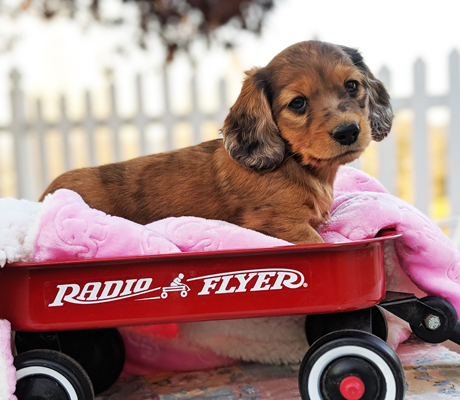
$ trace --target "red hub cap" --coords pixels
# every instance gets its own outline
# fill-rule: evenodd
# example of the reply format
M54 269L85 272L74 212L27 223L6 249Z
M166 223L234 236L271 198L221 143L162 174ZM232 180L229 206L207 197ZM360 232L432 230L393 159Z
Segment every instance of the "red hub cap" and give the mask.
M340 392L343 397L347 400L360 400L363 395L365 391L365 386L361 379L355 376L349 376L344 378L340 384Z

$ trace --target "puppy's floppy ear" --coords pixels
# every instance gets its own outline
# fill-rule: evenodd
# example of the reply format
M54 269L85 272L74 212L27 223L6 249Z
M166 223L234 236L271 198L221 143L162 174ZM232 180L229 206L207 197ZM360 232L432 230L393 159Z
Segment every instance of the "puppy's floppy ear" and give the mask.
M244 167L252 170L273 169L282 164L285 154L285 145L282 139L277 126L273 119L270 104L266 96L270 96L269 90L269 84L265 78L267 74L263 69L255 68L246 72L246 77L240 94L225 120L222 132L224 139L224 145L231 157Z
M372 131L372 138L376 141L381 141L389 134L392 124L393 114L389 95L384 86L378 79L376 79L364 62L362 57L358 51L344 46L340 46L351 59L361 72L364 78L364 84L367 90L369 98L369 118Z

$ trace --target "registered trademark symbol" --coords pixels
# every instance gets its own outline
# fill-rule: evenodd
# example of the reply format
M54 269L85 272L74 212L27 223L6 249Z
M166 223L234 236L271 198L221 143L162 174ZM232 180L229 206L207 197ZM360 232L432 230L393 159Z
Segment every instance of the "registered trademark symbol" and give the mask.
M303 287L307 288L305 287L308 287L308 285L309 284L305 283L304 282Z

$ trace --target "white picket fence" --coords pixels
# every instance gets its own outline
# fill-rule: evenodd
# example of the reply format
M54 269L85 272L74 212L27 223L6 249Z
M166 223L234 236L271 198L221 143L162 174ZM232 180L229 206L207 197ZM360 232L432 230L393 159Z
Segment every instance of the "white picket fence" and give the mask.
M450 117L448 132L448 151L447 158L448 170L446 178L448 195L451 208L452 219L454 223L460 214L460 180L457 174L460 169L460 58L458 50L453 50L449 56L448 69L448 85L449 91L445 95L435 96L429 95L426 90L426 65L421 59L417 60L413 68L414 91L411 97L405 98L392 98L391 102L395 112L405 109L411 109L414 115L413 138L412 147L414 156L415 206L427 215L432 196L431 190L428 136L427 111L432 107L442 106L448 108ZM381 168L382 174L379 179L393 194L395 191L394 185L396 171L394 167L394 137L390 134L388 138L381 143L382 151L385 155L385 168ZM380 74L380 79L385 82L391 93L390 74L385 67Z
M12 136L13 140L14 162L14 168L16 176L16 197L27 199L36 199L56 176L49 170L47 160L53 156L46 144L46 136L51 131L57 130L62 137L62 149L64 164L64 169L60 173L75 168L71 163L73 149L69 140L70 133L77 129L83 129L87 136L88 167L97 165L95 131L102 126L111 130L112 162L122 161L120 130L126 126L134 126L138 134L138 156L146 155L148 151L146 129L153 124L162 124L166 132L166 141L165 150L172 150L175 146L173 140L173 130L176 124L186 122L191 125L193 132L192 143L199 143L203 141L201 136L202 124L207 121L215 121L221 124L228 112L226 88L223 79L219 84L219 107L215 113L204 113L198 107L198 95L196 74L192 77L191 86L191 102L192 106L188 114L175 115L172 111L170 105L170 87L168 83L168 71L164 70L163 89L163 99L159 99L164 106L162 116L150 116L145 114L143 99L143 79L141 75L136 75L135 84L136 114L128 118L120 116L117 109L117 96L115 84L111 83L109 89L110 113L104 118L99 119L94 116L92 95L87 90L84 95L85 111L84 118L71 120L68 116L67 99L62 95L59 100L60 118L56 121L46 120L43 115L43 103L41 99L37 99L35 103L34 118L27 118L25 96L21 88L21 75L17 70L13 70L10 75L11 85L11 123L5 126L0 126L0 131ZM31 136L38 140L38 149L32 148L30 141ZM32 181L37 175L37 167L40 171L39 175L40 185ZM33 153L38 151L38 157L32 157ZM38 160L38 164L31 162L33 158ZM0 184L0 196L2 195Z
M201 134L203 123L213 120L220 128L229 108L227 93L228 88L223 78L219 84L218 93L219 103L216 111L212 113L204 113L198 106L197 77L193 75L191 81L191 108L188 114L177 115L171 110L170 103L171 94L168 83L168 71L164 71L162 98L158 100L164 104L163 115L151 116L144 111L143 92L143 76L137 75L135 82L136 113L129 118L120 116L117 107L117 89L113 83L109 86L110 113L104 118L95 118L93 110L93 99L88 91L84 96L86 115L79 119L68 118L68 103L65 97L60 97L60 116L57 121L49 121L44 117L42 109L42 100L36 100L33 114L26 111L26 97L21 88L21 74L14 70L10 74L11 86L10 100L12 121L0 128L0 135L11 139L14 165L11 169L15 175L15 197L36 200L56 174L64 171L53 172L49 170L48 159L53 156L46 144L46 136L51 131L58 131L62 139L61 151L65 171L74 168L71 162L73 149L69 139L71 132L76 129L83 129L87 137L87 159L90 166L97 165L95 131L101 127L109 129L112 152L111 161L120 161L122 157L120 133L124 126L135 126L138 133L138 156L151 151L147 146L146 131L153 124L162 124L166 133L166 144L163 149L174 149L173 130L176 124L186 122L191 126L194 144L204 140ZM456 175L460 170L460 59L458 51L454 50L449 56L449 91L444 96L431 96L426 92L425 64L421 59L416 62L413 69L414 89L412 96L405 98L391 98L394 112L409 108L413 111L414 119L412 150L414 155L415 206L428 215L431 199L431 178L429 159L427 112L431 107L440 106L446 107L450 113L448 154L446 154L448 165L447 188L451 212L451 216L447 222L454 226L460 215L460 180ZM397 164L394 135L390 134L388 138L379 144L379 157L381 165L378 178L391 193L397 194L396 184ZM391 74L384 66L378 75L391 91ZM2 183L0 180L0 196L4 196ZM5 166L0 162L0 177Z

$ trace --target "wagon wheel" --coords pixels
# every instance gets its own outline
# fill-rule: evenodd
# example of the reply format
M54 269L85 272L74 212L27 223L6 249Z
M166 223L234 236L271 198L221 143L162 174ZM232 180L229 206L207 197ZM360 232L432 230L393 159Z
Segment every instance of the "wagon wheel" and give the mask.
M432 315L426 317L419 326L411 325L410 326L415 335L426 342L431 343L440 343L450 339L458 321L458 316L456 310L451 303L440 297L432 296L428 296L420 299L420 301L437 310L436 316ZM427 319L431 317L436 319L431 322L436 324L431 329L428 329L429 325Z
M69 356L53 350L32 350L23 353L15 357L14 362L16 369L16 389L15 394L19 400L93 400L94 394L90 379L83 368L74 360Z
M351 330L332 332L319 340L309 349L302 362L299 373L299 389L303 400L334 400L338 399L353 400L402 400L404 396L404 372L400 362L394 351L381 339L366 332Z
M18 354L35 349L50 349L58 351L68 355L77 361L85 370L89 376L93 385L96 395L109 388L118 378L123 368L125 359L125 355L123 339L117 329L110 328L108 329L69 331L40 333L30 332L16 332L16 336L15 343Z
M386 342L388 335L388 324L384 312L382 308L378 306L371 307L372 322L371 327L372 325L372 334L373 334L381 339Z
M317 340L327 334L338 330L349 329L360 329L354 322L353 317L354 312L348 312L350 313L328 314L316 314L307 316L305 326L305 331L308 343L311 345ZM371 321L370 325L372 334L373 334L385 341L387 340L388 330L387 321L382 309L378 306L370 307L370 315ZM339 315L341 320L336 324L331 324L331 322L336 320Z

